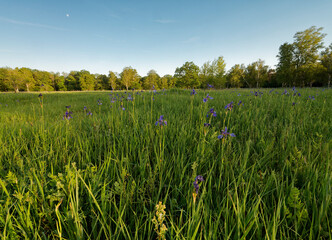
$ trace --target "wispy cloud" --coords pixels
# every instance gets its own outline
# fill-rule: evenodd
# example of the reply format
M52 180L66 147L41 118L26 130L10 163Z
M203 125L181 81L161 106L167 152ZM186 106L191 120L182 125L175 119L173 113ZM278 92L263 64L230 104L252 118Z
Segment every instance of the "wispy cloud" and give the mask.
M41 24L28 22L11 19L0 17L0 21L6 22L17 25L29 26L31 27L42 28L54 30L61 31L69 31L68 29L56 27L54 26Z
M198 36L194 36L192 37L187 39L181 42L184 43L191 43L196 42L200 40L200 37Z
M176 20L168 19L158 19L153 21L161 24L165 24L174 23L175 21Z

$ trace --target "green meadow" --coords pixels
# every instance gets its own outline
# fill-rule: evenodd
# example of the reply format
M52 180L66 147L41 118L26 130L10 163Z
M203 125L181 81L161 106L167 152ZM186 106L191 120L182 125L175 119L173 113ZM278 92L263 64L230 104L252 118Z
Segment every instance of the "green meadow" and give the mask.
M53 93L0 93L0 239L219 239L332 239L332 163L331 159L332 111L332 89L289 89L258 89L197 90L196 96L189 90L110 92L112 91ZM166 207L156 212L156 206L159 202Z

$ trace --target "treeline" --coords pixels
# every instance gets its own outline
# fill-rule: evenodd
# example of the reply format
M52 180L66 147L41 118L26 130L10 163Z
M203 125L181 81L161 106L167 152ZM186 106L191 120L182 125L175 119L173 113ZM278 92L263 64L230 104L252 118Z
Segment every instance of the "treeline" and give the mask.
M86 90L155 89L166 89L175 87L182 88L205 88L213 86L215 88L240 87L285 87L298 86L302 87L313 86L330 86L332 70L332 44L325 48L323 40L326 34L322 33L322 28L313 27L297 33L294 36L294 43L283 43L279 49L277 69L273 69L260 59L246 66L243 64L236 64L226 71L226 63L222 56L212 61L208 61L200 67L191 62L184 63L183 66L176 68L174 75L169 75L159 76L155 70L150 70L147 75L142 77L138 75L137 70L131 67L125 67L121 73L117 73L110 71L108 75L100 74L92 74L88 71L84 70L67 73L56 73L26 68L0 68L0 91L63 91Z

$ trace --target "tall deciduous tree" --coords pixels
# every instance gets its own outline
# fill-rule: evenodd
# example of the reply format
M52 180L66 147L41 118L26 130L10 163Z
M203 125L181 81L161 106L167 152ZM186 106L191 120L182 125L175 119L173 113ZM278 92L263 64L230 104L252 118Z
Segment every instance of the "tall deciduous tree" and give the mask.
M110 85L109 87L113 90L115 90L117 88L117 84L118 80L117 74L111 71L109 71L109 75L108 76Z
M175 78L172 76L168 74L167 74L163 76L162 79L161 78L163 88L173 88L175 85Z
M139 83L139 78L140 78L138 74L136 69L134 69L131 67L125 67L120 75L121 77L121 83L126 89L127 90L131 87L136 88L140 88Z
M331 43L328 48L325 49L321 54L321 62L325 69L326 69L327 81L328 86L329 88L331 83L332 69L332 43Z
M0 68L0 91L8 91L10 87L9 86L9 81L8 83L9 77L9 68Z
M308 29L298 32L294 36L294 58L296 69L296 78L302 82L302 85L311 84L313 83L313 79L310 78L314 75L311 71L315 70L314 66L319 58L319 51L323 46L323 40L326 34L322 33L323 28L318 28L313 26Z
M204 62L200 69L199 76L200 81L202 89L203 88L207 88L207 84L215 85L214 84L214 73L213 68L210 61Z
M56 73L54 74L55 90L58 91L65 91L67 90L65 84L65 76L63 75L58 74L60 73Z
M277 55L279 62L278 60L277 71L277 80L282 86L291 85L296 85L295 80L295 71L294 50L294 44L284 43L279 48L279 54Z
M34 90L38 91L41 90L53 91L54 89L53 74L52 74L49 72L45 71L33 70L34 86Z
M245 66L242 64L236 64L230 69L227 76L228 82L229 83L231 87L235 87L239 88L243 86L243 84L245 73Z
M9 82L12 89L17 93L24 87L24 83L23 78L22 79L20 72L19 74L18 68L14 68L16 69L10 69L9 72Z
M160 89L161 86L160 81L160 77L155 70L150 70L148 73L146 78L144 78L143 84L143 88L146 89L150 89L154 88L156 89Z
M174 76L177 80L177 86L179 87L192 88L196 88L200 86L200 83L198 75L199 73L199 67L192 62L186 62L182 67L178 68L176 68Z
M212 62L212 68L215 81L214 82L214 86L217 88L222 88L226 86L226 74L225 76L226 70L226 64L222 56L220 56Z
M107 76L103 74L95 74L94 76L95 80L95 84L94 89L97 90L106 90L110 89L110 84L108 76Z
M23 67L18 70L19 73L21 78L22 78L22 81L25 86L27 92L29 92L33 88L35 84L35 80L33 76L33 71L32 73L31 69Z
M209 61L205 62L200 69L200 81L202 85L202 87L207 87L207 84L211 84L217 88L222 88L226 86L226 64L223 57L221 56L211 62Z
M259 59L259 60L255 62L248 65L245 72L245 82L250 88L256 86L257 88L262 86L264 82L268 80L268 67L263 60Z
M79 90L80 90L80 88L78 80L78 72L76 71L72 71L66 76L65 81L65 85L68 91Z
M80 89L81 90L94 90L95 84L95 79L94 75L90 74L90 72L85 70L80 70L82 71L78 72L78 78Z

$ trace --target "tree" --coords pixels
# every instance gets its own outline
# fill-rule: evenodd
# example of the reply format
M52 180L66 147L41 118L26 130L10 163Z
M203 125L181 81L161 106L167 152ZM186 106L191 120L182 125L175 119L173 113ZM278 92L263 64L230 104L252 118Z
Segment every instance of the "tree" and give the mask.
M263 60L259 59L259 60L248 65L245 71L245 76L244 80L247 85L251 88L255 86L255 84L257 88L263 85L268 79L268 67Z
M217 88L222 88L226 86L226 64L222 56L221 56L211 62L209 61L204 63L200 69L200 81L202 85L202 87L207 87L207 84L211 84Z
M138 82L140 77L139 76L136 69L134 69L131 67L125 67L120 75L121 77L121 83L128 91L129 87L138 88L140 88L139 82Z
M67 90L70 91L76 90L80 90L80 88L78 80L78 72L74 71L72 71L67 75L69 76L65 77L65 85Z
M163 76L161 80L163 88L173 88L175 85L175 78L172 78L174 77L168 74L167 74Z
M11 87L15 92L16 93L23 89L24 84L23 79L20 74L18 70L18 68L14 68L16 69L9 69L9 73L8 80Z
M225 76L226 70L226 64L222 56L220 56L212 62L212 67L213 75L215 80L214 83L213 83L216 88L224 88L226 85L226 74Z
M257 65L257 71L256 86L257 88L263 86L264 82L267 82L268 80L268 73L269 67L266 65L264 60L259 59L256 63Z
M161 77L159 83L160 84L158 84L160 89L168 89L169 85L168 87L168 79L164 76L165 77Z
M282 86L291 85L295 86L295 71L294 50L294 45L286 42L279 47L279 53L277 56L279 60L277 67L277 80Z
M239 88L243 86L243 81L245 74L245 67L242 63L241 65L237 64L230 69L227 76L228 82L229 83L231 87L235 87Z
M9 77L9 68L0 68L0 91L8 91L9 89L9 85L8 81Z
M203 88L207 88L207 84L214 84L214 75L212 66L210 61L204 62L200 69L199 77L200 79L202 89Z
M28 93L35 85L35 80L33 76L33 72L28 68L23 68L25 67L18 69L19 74L22 79L23 84L25 84L26 90Z
M319 57L319 52L318 54L319 49L323 48L323 40L326 34L322 33L323 28L317 28L314 26L310 27L310 28L300 32L297 32L294 36L294 58L296 70L295 74L297 79L302 82L303 86L307 84L312 84L314 80L310 78L314 75L310 71L316 69L313 67L316 63Z
M54 81L55 85L54 87L56 91L65 91L67 90L65 84L65 76L62 75L62 77L59 73L55 73L57 74L54 74Z
M109 76L108 74L110 86L109 87L113 90L115 90L117 86L118 79L117 74L111 71L109 71Z
M95 85L94 89L97 90L106 90L110 89L110 81L109 77L103 74L95 74L94 79L95 77Z
M78 75L78 80L80 88L80 90L94 90L95 84L95 79L94 75L90 74L90 72L85 70L81 70L77 75Z
M324 66L319 62L314 62L316 63L305 64L307 65L302 66L302 71L306 73L306 81L309 86L312 87L312 86L315 82L319 82L320 75L321 76L322 76L325 70Z
M200 83L198 75L199 73L199 67L192 62L187 62L181 67L176 69L174 76L177 80L177 86L179 87L192 88L196 88L200 86Z
M150 70L148 73L146 78L144 78L143 83L143 88L146 89L151 89L155 88L156 89L160 89L161 85L160 81L160 77L156 72L155 70Z
M33 90L36 91L44 90L49 91L53 91L54 89L54 77L52 73L46 71L32 70L34 81L34 86Z
M331 43L328 48L325 49L321 54L321 63L325 69L326 75L327 73L327 83L329 88L331 83L332 69L332 43Z

